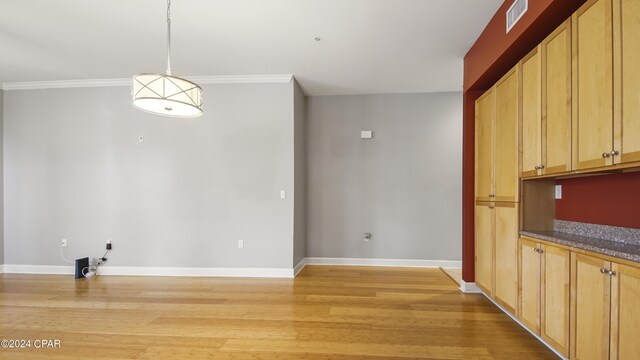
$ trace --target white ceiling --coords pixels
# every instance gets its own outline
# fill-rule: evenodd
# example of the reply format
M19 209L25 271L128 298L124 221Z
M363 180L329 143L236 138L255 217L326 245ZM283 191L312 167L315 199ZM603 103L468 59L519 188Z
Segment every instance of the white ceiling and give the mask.
M462 90L463 57L503 0L172 0L172 65L174 75L201 76L294 74L307 95L426 92ZM165 72L166 0L0 0L0 83L61 80L122 78L141 72ZM316 36L321 38L320 42L313 41Z

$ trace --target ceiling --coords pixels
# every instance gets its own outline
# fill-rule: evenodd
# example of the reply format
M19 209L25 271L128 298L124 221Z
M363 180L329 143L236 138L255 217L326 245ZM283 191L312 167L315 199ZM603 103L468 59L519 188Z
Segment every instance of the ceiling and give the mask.
M463 57L500 5L503 0L172 0L172 65L174 76L209 76L293 74L307 95L320 95L462 91ZM63 80L125 78L140 72L165 72L166 0L0 0L0 83Z

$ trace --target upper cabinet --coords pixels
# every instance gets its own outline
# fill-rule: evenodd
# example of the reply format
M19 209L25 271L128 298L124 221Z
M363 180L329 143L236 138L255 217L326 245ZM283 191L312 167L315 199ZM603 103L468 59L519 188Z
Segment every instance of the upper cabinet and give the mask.
M640 161L640 47L640 0L614 0L613 5L614 26L613 30L614 46L614 69L615 73L614 80L615 107L614 148L619 154L612 158L615 163L624 163Z
M521 62L522 104L521 129L522 156L521 161L522 165L521 176L528 177L566 172L571 170L571 21L567 20L528 55Z
M612 0L589 0L572 16L573 80L572 102L573 106L573 164L575 170L594 168L613 164L613 158L618 155L613 147L613 71Z
M476 110L475 139L476 143L475 154L475 195L477 201L519 202L518 128L519 106L519 77L518 67L515 67L476 101Z
M521 62L522 106L521 129L522 156L521 163L522 163L521 176L526 177L538 175L542 162L542 138L543 128L542 124L541 103L542 90L541 89L541 63L540 46L538 46L528 55Z
M540 166L540 174L553 174L565 172L572 170L571 163L571 51L571 21L567 20L540 44L542 63L542 122L543 126L542 137L542 162Z
M477 200L486 201L493 200L494 194L494 177L493 156L495 116L495 91L491 88L476 101L475 117L475 195Z
M495 201L515 202L519 201L519 159L518 155L519 151L518 143L519 95L518 67L515 67L504 76L495 86L496 107L495 124L495 161L494 165Z

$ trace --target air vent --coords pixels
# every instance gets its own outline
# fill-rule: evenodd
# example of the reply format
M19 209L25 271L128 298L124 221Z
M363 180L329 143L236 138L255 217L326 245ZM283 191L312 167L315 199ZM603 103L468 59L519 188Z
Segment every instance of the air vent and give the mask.
M506 22L507 26L506 30L507 34L520 19L521 19L528 9L528 0L515 0L508 10L506 14Z

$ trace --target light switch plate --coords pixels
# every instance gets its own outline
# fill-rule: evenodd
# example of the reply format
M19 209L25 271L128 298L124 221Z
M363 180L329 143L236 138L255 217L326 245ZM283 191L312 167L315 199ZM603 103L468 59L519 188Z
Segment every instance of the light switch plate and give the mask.
M562 199L562 185L556 185L555 188L555 199Z
M286 197L286 192L285 190L281 190L280 193L280 197L281 199L285 199Z
M361 138L364 139L370 139L372 138L373 132L371 131L361 131Z

